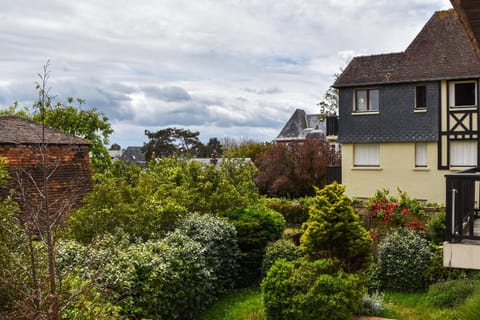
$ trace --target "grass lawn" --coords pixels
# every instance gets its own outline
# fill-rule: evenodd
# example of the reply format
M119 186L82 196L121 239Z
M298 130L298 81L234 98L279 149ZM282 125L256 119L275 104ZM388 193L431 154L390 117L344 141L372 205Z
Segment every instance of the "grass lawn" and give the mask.
M250 288L244 289L237 290L223 297L210 308L201 314L197 319L200 320L222 320L226 319L233 320L264 320L265 318L263 308L262 295L259 288Z
M459 305L454 308L440 308L433 306L427 299L427 293L386 293L384 299L384 305L385 309L380 316L387 318L399 320L480 320L480 290L477 290L472 296ZM217 303L200 315L196 320L264 320L265 318L262 302L262 294L258 288L249 288L234 291L220 299Z

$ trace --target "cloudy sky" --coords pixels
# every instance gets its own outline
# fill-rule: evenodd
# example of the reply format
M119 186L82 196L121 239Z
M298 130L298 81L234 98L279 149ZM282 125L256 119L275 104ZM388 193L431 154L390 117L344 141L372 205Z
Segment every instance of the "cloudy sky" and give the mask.
M342 0L112 0L56 1L52 0L2 0L0 15L0 108L8 107L16 100L23 106L30 106L37 96L34 83L47 60L51 60L50 93L60 100L70 96L85 99L88 106L103 111L109 118L115 131L110 140L123 146L142 145L146 140L144 129L156 131L162 128L175 126L200 132L201 139L206 142L211 137L251 138L260 141L270 141L275 137L296 108L301 108L311 113L318 112L317 104L334 80L333 74L344 68L352 56L403 51L435 11L451 8L449 0Z

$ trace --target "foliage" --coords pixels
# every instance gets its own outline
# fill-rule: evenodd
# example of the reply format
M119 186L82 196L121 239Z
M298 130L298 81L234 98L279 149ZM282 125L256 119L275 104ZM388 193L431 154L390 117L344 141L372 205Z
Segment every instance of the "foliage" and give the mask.
M192 157L198 155L203 144L199 141L199 132L193 132L187 129L170 128L167 128L156 131L158 132L152 132L146 129L144 134L148 137L149 141L145 143L142 149L148 162L151 159L184 155Z
M255 164L259 170L259 175L254 179L261 193L270 196L296 198L315 194L314 186L322 188L326 182L326 177L327 165L335 161L336 155L335 151L331 149L328 143L322 139L314 138L309 138L301 143L283 144L276 144L271 146L265 154L255 161Z
M450 280L433 284L429 287L426 298L427 301L432 305L439 308L454 308L466 300L479 287L477 282L465 279L460 280Z
M456 319L469 320L475 320L480 319L480 292L477 291L475 294L456 310L458 310L458 318Z
M407 193L399 189L399 198L391 196L388 189L377 190L374 196L368 200L367 209L368 207L367 224L371 237L376 244L380 243L387 233L395 229L405 227L423 233L425 230L425 224L429 216L424 209L421 203L417 200L409 197Z
M428 223L426 227L427 234L428 236L434 244L441 245L445 239L446 229L446 215L445 211L441 211L433 214Z
M282 198L267 198L266 201L267 206L271 209L281 213L285 219L288 224L296 224L300 225L308 220L309 214L309 207L312 203L313 198L309 197L305 197L303 198L293 199L293 200Z
M237 230L238 239L238 243L241 253L239 274L241 275L241 281L240 285L245 286L251 285L260 279L262 263L264 256L267 244L280 238L285 227L285 220L281 214L262 205L256 204L247 207L220 213L223 216L227 217Z
M412 292L425 290L428 284L425 272L429 265L433 254L433 251L428 242L420 235L414 231L409 229L399 229L387 235L383 241L378 247L378 256L379 276L383 289L404 292Z
M113 169L107 176L99 177L92 193L86 197L82 208L70 216L68 223L73 235L76 239L85 243L89 242L97 235L114 231L118 226L133 237L147 239L160 237L173 228L176 222L189 212L214 213L224 210L240 208L256 202L259 197L256 189L251 179L255 172L255 168L249 164L239 161L224 161L219 168L181 159L166 158L156 162L151 162L148 168L141 172L135 167L121 166L117 171L115 163ZM120 177L124 172L129 174Z
M200 149L198 156L200 157L207 158L214 154L217 156L215 157L221 157L223 153L223 147L219 140L216 138L210 138L207 144L202 146Z
M433 250L433 254L431 259L424 273L426 279L428 283L433 283L456 279L465 279L469 277L472 272L477 272L477 271L461 269L459 268L451 268L443 266L443 248L438 246L432 245Z
M266 248L265 256L263 260L262 267L263 274L266 275L271 266L279 259L283 259L287 261L293 261L302 257L301 252L297 246L290 241L285 239L281 239L274 242L269 243Z
M120 151L121 150L121 146L117 143L114 143L110 146L109 150L111 150Z
M33 115L33 120L40 122L44 119L46 125L60 130L66 133L74 135L88 140L93 144L90 146L91 158L91 162L93 166L97 171L102 172L106 170L111 164L111 159L106 146L109 142L109 137L113 132L108 118L104 113L93 108L83 109L84 100L68 97L65 102L58 102L55 104L48 103L44 109L44 114L38 112Z
M232 287L236 269L235 265L238 253L234 237L235 230L223 220L207 216L192 215L180 223L177 229L169 233L162 239L133 243L119 232L114 236L107 235L88 246L82 245L74 241L62 242L59 252L59 264L62 270L79 270L86 280L93 281L112 291L109 295L112 303L121 307L121 314L129 318L140 319L144 318L167 319L192 319L217 299L219 295L224 293Z
M322 101L317 104L320 108L320 114L325 115L338 115L338 107L339 103L338 98L338 89L334 88L335 87L330 87L326 92ZM334 76L338 77L338 74Z
M252 140L247 139L240 141L225 138L223 142L224 149L223 156L229 158L248 158L254 162L264 154L272 145L267 142L259 142Z
M209 215L190 214L178 224L177 230L191 239L201 244L203 249L207 264L215 275L216 279L212 284L215 295L221 295L234 288L236 280L238 276L238 261L240 253L237 243L236 235L237 235L235 228L225 220L220 218Z
M351 200L344 193L345 187L336 183L328 185L322 190L317 189L317 194L314 199L314 203L310 208L308 221L304 223L302 227L304 232L300 240L302 251L312 260L323 258L337 258L341 260L343 264L343 268L348 272L356 272L362 270L366 270L372 262L372 255L371 251L372 241L368 233L361 224L359 216L354 211L351 205Z
M288 262L284 260L278 260L270 269L262 284L265 311L267 319L331 319L334 313L336 319L352 319L352 313L359 307L363 293L358 276L341 272L337 273L338 267L334 260L324 259L312 262L304 259L300 259L292 262Z

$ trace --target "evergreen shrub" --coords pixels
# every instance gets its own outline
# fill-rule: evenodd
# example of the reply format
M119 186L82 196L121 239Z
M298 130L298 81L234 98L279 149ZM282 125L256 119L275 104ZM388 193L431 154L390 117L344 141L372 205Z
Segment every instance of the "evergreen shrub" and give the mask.
M379 277L383 289L401 292L413 292L422 291L426 289L428 285L428 280L425 273L431 261L433 254L433 250L430 246L427 240L422 237L419 233L409 229L398 229L388 234L378 247L378 257Z
M238 245L241 251L239 263L239 282L240 286L248 286L260 280L261 276L262 262L264 257L266 245L270 242L275 241L281 237L286 225L285 220L281 214L262 205L257 204L236 210L223 212L222 215L228 218L229 222L233 224L237 231Z
M305 259L300 259L290 262L280 258L270 269L262 284L265 313L267 319L278 320L286 319L321 320L330 320L334 314L336 320L351 319L354 311L358 309L364 292L361 288L359 277L354 274L348 274L338 270L338 261L331 259L322 259L312 262Z
M267 245L265 255L262 266L262 270L264 275L266 275L271 266L279 259L283 259L287 261L293 261L298 259L302 256L301 252L297 246L289 240L284 239L280 239Z

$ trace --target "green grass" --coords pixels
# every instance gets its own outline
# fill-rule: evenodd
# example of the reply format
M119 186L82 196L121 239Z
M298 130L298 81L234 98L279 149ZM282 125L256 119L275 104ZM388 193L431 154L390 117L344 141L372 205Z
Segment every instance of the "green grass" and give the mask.
M392 319L403 320L476 320L480 319L480 290L477 290L472 296L454 308L439 308L432 305L428 300L428 295L425 293L385 293L384 300L384 305L385 309L379 316ZM197 317L197 320L265 320L262 299L262 294L258 288L251 288L237 290L225 296L218 301L213 306Z
M197 319L200 320L257 320L264 320L265 318L262 299L262 294L258 288L251 288L247 289L242 289L234 291L222 298L210 308L201 314Z

